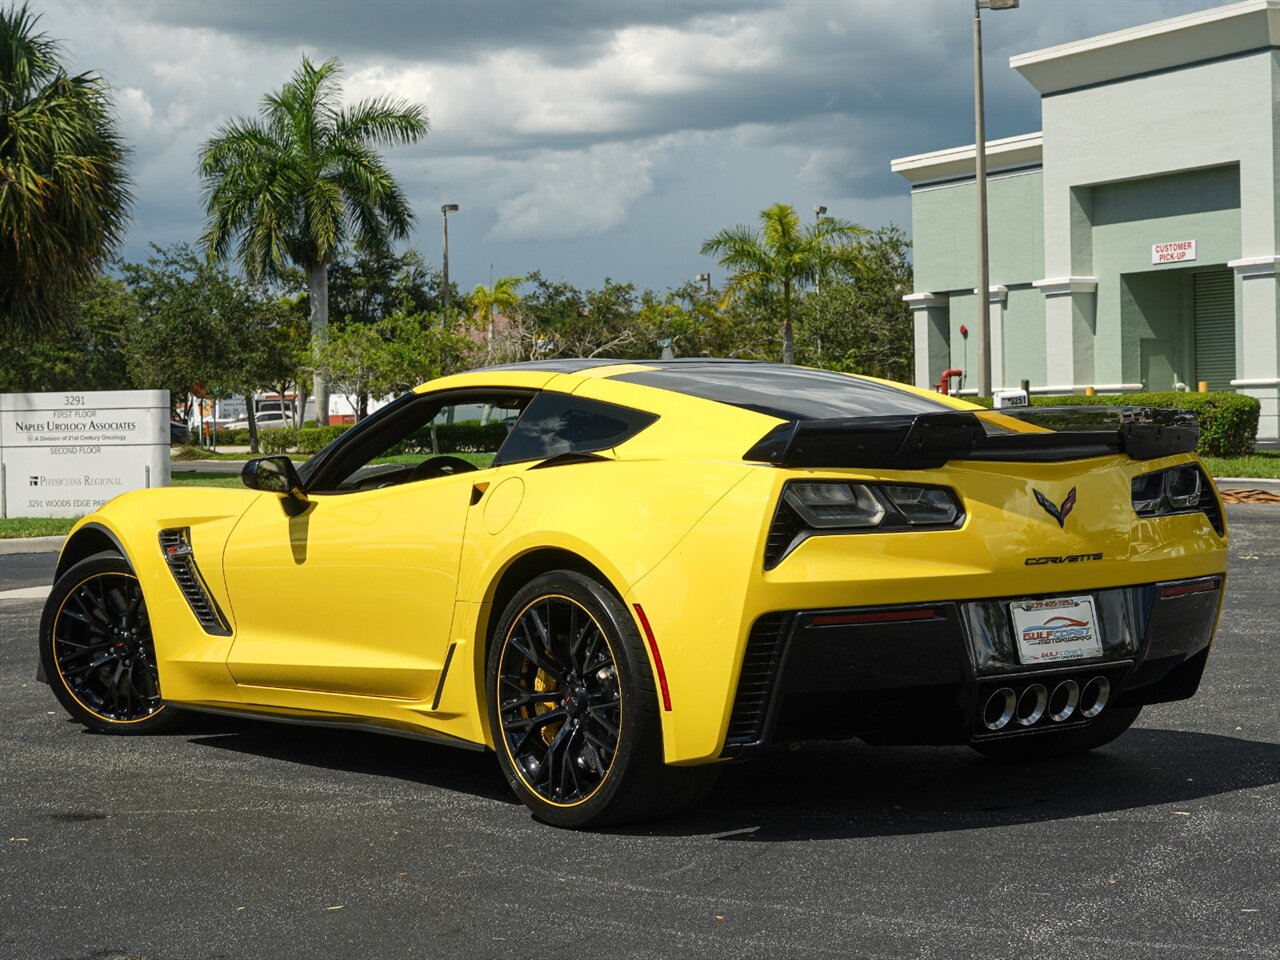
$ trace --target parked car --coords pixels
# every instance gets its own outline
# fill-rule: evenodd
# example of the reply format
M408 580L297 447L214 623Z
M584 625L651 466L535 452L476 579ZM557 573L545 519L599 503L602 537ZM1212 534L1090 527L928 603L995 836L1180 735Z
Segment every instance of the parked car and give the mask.
M1217 623L1225 579L1227 534L1220 498L1194 451L1199 430L1191 414L1135 408L1062 407L990 411L898 383L782 365L713 360L655 361L559 360L467 372L429 383L378 411L299 467L281 455L246 462L243 491L189 487L138 491L115 498L77 524L64 545L38 635L43 675L70 716L94 731L134 735L164 729L182 708L408 735L473 750L493 750L512 790L543 821L576 828L670 814L700 797L720 764L796 738L860 738L871 743L966 744L994 758L1052 758L1100 747L1123 733L1146 705L1195 694ZM386 458L415 444L449 413L479 403L498 411L508 429L490 465L449 454Z
M170 445L181 444L187 444L191 442L192 434L190 427L181 421L174 419L170 419L169 424Z
M289 427L294 425L288 413L278 412L261 412L256 414L256 425L259 430ZM220 426L219 429L238 430L246 430L250 427L247 417L229 423L224 427Z

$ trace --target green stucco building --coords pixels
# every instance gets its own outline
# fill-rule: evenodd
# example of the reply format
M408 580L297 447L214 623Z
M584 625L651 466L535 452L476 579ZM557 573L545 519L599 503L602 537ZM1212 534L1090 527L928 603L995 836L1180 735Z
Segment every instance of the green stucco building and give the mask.
M1042 94L1042 132L988 142L992 359L993 386L1013 387L1026 378L1038 394L1187 389L1207 380L1211 389L1236 390L1262 399L1261 439L1276 439L1280 372L1280 301L1276 290L1280 257L1280 0L1247 1L1013 57L1009 63ZM972 393L976 378L975 149L968 146L894 160L891 168L911 182L915 276L910 302L915 316L916 383L932 386L948 367L966 371L960 393Z

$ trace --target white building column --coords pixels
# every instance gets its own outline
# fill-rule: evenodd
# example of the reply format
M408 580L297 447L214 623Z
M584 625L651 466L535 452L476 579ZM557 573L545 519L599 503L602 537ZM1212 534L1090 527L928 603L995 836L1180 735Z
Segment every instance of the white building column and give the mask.
M1228 263L1235 271L1240 280L1241 301L1238 313L1237 365L1238 377L1230 383L1240 393L1258 398L1262 405L1259 422L1258 440L1280 440L1280 337L1277 329L1280 324L1280 299L1277 295L1277 266L1280 256L1242 258Z
M922 292L902 297L912 310L914 333L914 382L916 386L928 389L937 383L943 371L950 367L949 301L947 295Z
M1097 277L1067 276L1039 280L1032 283L1045 297L1045 337L1046 383L1069 386L1092 384L1096 378L1094 367L1093 342L1096 306Z
M1003 324L1008 292L1007 285L993 285L989 288L987 305L989 322L992 390L1001 389L1009 386L1005 374L1003 342Z

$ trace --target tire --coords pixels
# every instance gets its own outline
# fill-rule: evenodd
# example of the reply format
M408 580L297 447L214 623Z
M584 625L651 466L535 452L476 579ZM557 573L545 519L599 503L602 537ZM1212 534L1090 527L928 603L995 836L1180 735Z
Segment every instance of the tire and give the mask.
M559 570L536 577L510 600L497 623L487 658L486 681L489 722L501 768L514 792L539 820L564 828L593 828L667 816L700 800L719 771L709 767L673 767L663 764L658 698L647 654L634 621L614 592L593 578L577 571Z
M1110 743L1126 731L1136 720L1141 712L1141 706L1111 708L1086 726L1077 729L1026 735L1005 740L996 740L970 745L978 752L992 759L1011 762L1058 758L1082 753Z
M40 627L40 657L52 691L69 715L93 732L135 735L159 732L174 723L178 712L162 702L149 620L140 584L127 561L115 553L99 553L74 564L55 584L45 604Z

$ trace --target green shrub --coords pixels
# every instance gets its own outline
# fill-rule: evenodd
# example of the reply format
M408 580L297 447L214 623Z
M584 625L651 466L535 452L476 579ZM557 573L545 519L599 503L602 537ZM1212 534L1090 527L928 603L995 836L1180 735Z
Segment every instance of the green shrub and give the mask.
M259 436L259 448L261 453L268 455L276 455L286 453L296 445L298 428L274 428L273 429L260 431Z
M351 425L331 425L320 427L303 427L297 429L293 445L299 454L310 456L319 452L349 429Z
M1075 406L1143 406L1191 411L1196 413L1201 430L1197 453L1207 456L1241 456L1253 453L1261 405L1259 399L1231 392L1220 391L1204 393L1175 392L1088 396L1077 395L1057 396L1032 396L1030 405L1040 407ZM993 405L990 397L963 398L989 408Z
M249 444L249 433L246 427L245 429L218 429L216 433L216 442L220 445L224 445L231 446L236 445L245 446Z
M463 421L452 424L437 424L417 431L400 444L395 452L412 454L451 453L476 453L497 451L505 440L509 431L509 424L491 423L482 425L479 421ZM433 428L435 437L434 446L432 438Z

